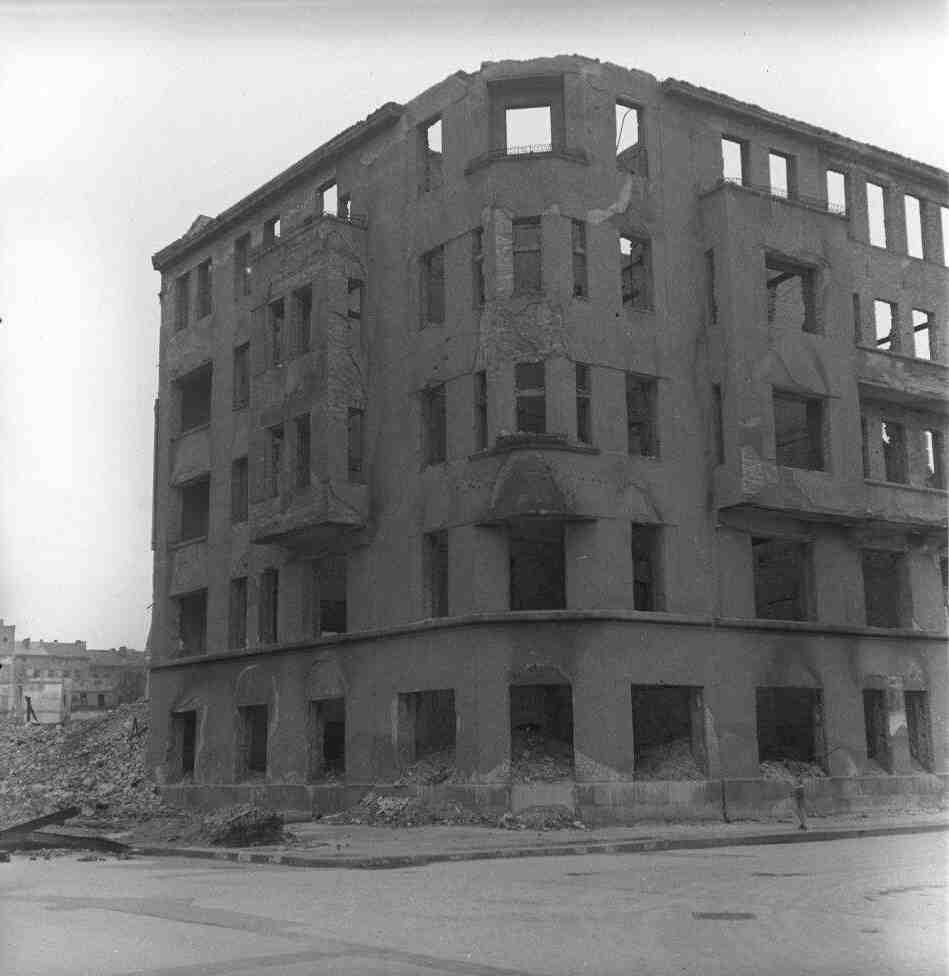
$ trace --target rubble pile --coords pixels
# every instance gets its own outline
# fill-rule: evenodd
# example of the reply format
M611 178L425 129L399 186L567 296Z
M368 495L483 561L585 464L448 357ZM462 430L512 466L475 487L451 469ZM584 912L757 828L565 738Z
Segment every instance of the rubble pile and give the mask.
M327 824L364 825L402 827L409 827L436 824L480 824L494 822L488 818L457 803L444 801L433 801L417 796L395 796L369 791L355 806L343 811L322 817L320 822Z
M827 774L821 766L816 763L785 758L781 760L768 760L760 762L760 773L765 780L780 781L791 783L797 783L807 779L826 778Z
M637 779L650 780L699 780L705 778L693 754L690 739L680 738L672 741L643 748L636 762L635 775Z
M455 748L450 748L423 756L404 768L394 785L413 785L417 784L428 785L454 781L456 775L455 758Z
M146 770L145 751L148 735L148 702L141 701L119 707L98 718L53 725L24 724L7 717L0 719L0 827L75 805L85 819L119 824L144 820L167 810Z
M247 804L225 808L203 817L204 834L210 844L226 846L244 846L279 843L284 839L284 821L280 815L271 810Z
M574 761L572 744L545 735L534 727L513 730L511 740L511 781L521 783L557 781L574 778Z

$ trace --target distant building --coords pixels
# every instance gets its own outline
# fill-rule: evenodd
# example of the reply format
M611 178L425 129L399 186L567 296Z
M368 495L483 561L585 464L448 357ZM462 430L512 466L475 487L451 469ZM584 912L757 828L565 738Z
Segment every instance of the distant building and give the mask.
M79 718L113 708L119 704L136 700L145 693L145 653L124 647L105 650L89 649L85 641L62 642L26 639L15 641L15 625L6 625L0 618L0 710L0 714L11 713L26 717L26 696L30 696L39 721L59 722L70 716ZM63 700L54 707L53 700Z

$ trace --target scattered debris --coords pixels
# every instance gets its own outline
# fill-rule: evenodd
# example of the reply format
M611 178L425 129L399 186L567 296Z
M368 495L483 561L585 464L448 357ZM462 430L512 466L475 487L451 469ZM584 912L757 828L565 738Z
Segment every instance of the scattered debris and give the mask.
M760 772L765 780L779 781L794 783L809 779L815 779L826 778L827 774L821 766L816 763L790 759L781 760L767 760L760 763Z
M505 813L497 820L497 826L505 829L516 830L535 830L544 831L562 829L576 829L585 830L589 827L578 819L574 811L563 805L539 805L526 808L516 813Z
M495 818L471 810L457 803L442 801L434 802L418 796L393 796L370 791L353 808L322 817L320 823L331 824L370 825L401 827L409 827L433 824L478 824L493 823Z
M207 839L211 844L225 846L244 846L280 843L284 838L284 822L282 817L274 811L246 804L226 808L205 816L203 824Z

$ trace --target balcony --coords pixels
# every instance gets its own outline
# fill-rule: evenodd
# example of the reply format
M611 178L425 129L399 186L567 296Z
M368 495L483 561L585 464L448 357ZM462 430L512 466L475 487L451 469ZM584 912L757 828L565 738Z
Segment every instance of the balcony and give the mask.
M342 217L325 213L317 216L305 218L302 224L252 250L249 260L253 268L254 290L259 291L264 285L271 285L284 278L290 278L331 255L361 263L365 262L367 219L358 215Z
M342 534L356 531L366 526L369 512L369 488L364 484L327 479L318 483L273 497L252 505L250 511L250 538L254 544L275 544L294 548L305 549L335 540Z
M555 146L549 143L495 148L472 158L465 168L465 175L469 175L496 162L557 159L586 165L590 164L588 154L582 149Z
M947 519L947 504L949 500L949 493L942 490L867 480L864 486L864 512L867 520L905 526L909 528L938 530L939 539L943 541Z
M859 383L864 390L890 402L899 402L919 408L944 409L946 401L945 391L949 388L949 367L939 362L902 355L898 353L861 346L856 349L856 370Z

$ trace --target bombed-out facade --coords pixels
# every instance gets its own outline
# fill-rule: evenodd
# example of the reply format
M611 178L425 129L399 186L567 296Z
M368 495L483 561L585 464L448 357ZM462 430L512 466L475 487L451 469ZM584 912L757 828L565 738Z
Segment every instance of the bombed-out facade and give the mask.
M425 756L449 757L434 791L493 808L541 802L568 802L593 819L771 809L787 800L788 784L763 778L762 763L808 763L811 804L833 810L910 794L942 796L947 759L946 540L947 175L944 171L689 84L579 57L555 57L458 72L404 105L388 103L213 219L204 217L153 259L162 276L159 398L156 406L151 760L171 796L201 805L254 797L289 809L335 809L373 784L394 784ZM520 775L518 762L550 751L552 775Z

